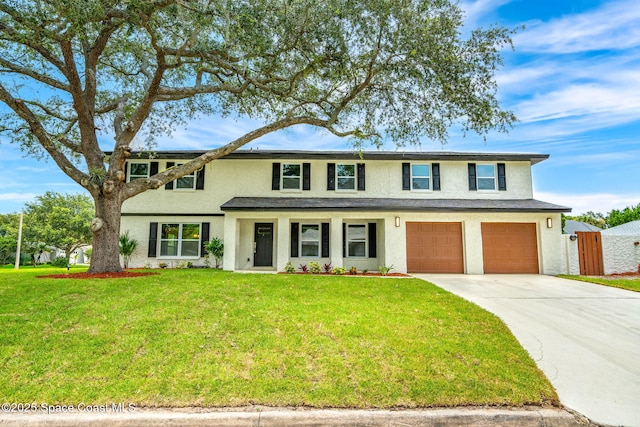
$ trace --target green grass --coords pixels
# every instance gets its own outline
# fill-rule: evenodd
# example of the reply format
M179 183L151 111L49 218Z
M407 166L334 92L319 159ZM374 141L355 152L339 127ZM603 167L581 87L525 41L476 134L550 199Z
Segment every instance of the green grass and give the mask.
M638 292L640 292L640 278L635 278L623 279L619 278L597 277L580 276L566 275L559 275L558 277L575 280L609 286L628 290Z
M239 274L210 270L161 270L158 275L114 280L34 279L35 274L58 273L64 269L26 268L17 271L0 269L0 397L2 401L59 404L130 402L142 406L235 406L250 405L334 407L427 407L434 406L555 404L559 401L551 385L499 318L441 289L419 279L365 278L325 276Z

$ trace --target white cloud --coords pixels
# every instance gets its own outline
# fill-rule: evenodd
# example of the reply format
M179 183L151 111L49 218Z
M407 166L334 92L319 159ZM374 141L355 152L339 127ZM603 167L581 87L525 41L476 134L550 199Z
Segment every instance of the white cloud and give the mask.
M30 201L34 199L39 194L35 193L22 193L13 192L9 193L0 193L0 201L9 202L19 202Z
M601 50L615 50L626 49L640 46L640 10L636 0L625 0L604 2L601 8L580 14L569 15L547 22L533 21L527 23L527 28L514 37L515 45L521 50L546 53L571 53Z
M589 211L598 212L605 214L609 213L612 209L623 209L628 206L634 206L640 203L640 193L634 194L613 194L609 193L589 194L568 194L534 191L534 198L572 208L572 212L568 215L577 215L585 213Z
M466 1L461 1L460 4L461 9L465 12L465 23L467 26L472 28L477 27L477 23L484 17L490 14L502 6L511 2L511 0L468 0Z

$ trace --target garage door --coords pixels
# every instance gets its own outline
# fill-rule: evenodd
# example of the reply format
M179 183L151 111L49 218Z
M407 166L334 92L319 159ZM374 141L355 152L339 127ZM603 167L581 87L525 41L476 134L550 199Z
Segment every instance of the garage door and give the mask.
M464 273L462 241L462 228L461 223L455 223L407 222L406 238L407 246L407 271L418 273Z
M481 223L483 250L484 272L488 274L495 273L539 273L536 228L536 223Z

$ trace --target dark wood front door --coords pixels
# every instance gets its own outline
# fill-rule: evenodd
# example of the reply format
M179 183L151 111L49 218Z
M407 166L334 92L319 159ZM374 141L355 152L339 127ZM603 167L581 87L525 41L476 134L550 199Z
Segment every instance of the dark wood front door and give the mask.
M258 267L273 266L273 223L255 223L254 240L254 266Z

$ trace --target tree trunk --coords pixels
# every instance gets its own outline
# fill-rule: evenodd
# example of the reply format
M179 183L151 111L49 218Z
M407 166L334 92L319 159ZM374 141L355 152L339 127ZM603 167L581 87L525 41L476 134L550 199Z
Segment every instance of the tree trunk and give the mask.
M122 272L119 254L119 242L121 211L121 204L116 190L113 193L94 196L94 200L96 209L96 217L92 223L93 239L92 246L93 244L92 255L90 262L89 273L117 272Z

